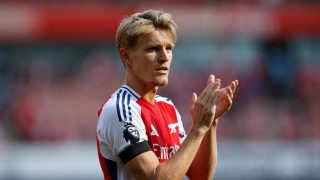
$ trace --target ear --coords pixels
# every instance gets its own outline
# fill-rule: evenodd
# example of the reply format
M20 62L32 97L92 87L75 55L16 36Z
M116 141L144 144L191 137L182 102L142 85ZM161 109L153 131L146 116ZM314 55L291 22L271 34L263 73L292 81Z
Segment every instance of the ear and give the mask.
M130 58L128 49L124 48L121 48L119 51L119 55L122 62L125 66L129 66L128 65L130 66L132 64L132 60Z

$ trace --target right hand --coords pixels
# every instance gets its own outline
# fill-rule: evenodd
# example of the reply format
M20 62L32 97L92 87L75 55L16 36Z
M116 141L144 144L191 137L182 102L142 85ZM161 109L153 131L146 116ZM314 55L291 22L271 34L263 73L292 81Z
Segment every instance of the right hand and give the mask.
M192 115L193 123L193 128L198 128L206 132L211 126L215 118L216 108L216 94L217 92L220 88L221 84L220 79L215 79L215 75L210 75L208 81L208 83L206 87L202 92L198 98L196 93L193 93L190 105L190 110Z

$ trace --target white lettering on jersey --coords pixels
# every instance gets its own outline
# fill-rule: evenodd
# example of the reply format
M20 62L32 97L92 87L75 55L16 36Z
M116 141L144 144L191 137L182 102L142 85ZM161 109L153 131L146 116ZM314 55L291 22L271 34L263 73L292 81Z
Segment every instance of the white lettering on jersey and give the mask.
M152 137L153 136L159 136L158 132L156 130L152 124L151 125L152 132L150 133Z
M153 144L153 150L157 156L158 159L163 159L167 160L168 159L175 154L175 152L179 149L179 145L175 144L174 146L161 146L158 144ZM160 151L160 155L159 153Z
M179 124L177 123L173 123L175 124L169 124L168 126L170 129L170 134L176 133L177 131L176 130L176 126L177 128Z

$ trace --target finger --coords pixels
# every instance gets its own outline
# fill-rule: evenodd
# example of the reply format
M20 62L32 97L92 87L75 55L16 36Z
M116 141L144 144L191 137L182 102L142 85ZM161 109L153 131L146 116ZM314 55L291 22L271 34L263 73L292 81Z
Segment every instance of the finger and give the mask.
M211 111L215 114L216 112L216 107L218 107L214 104L212 107Z
M214 84L214 91L216 91L220 89L221 84L221 80L220 79L216 79L215 83Z
M216 83L215 81L214 83L210 83L203 91L201 95L199 96L199 100L204 101L202 102L207 103L210 98L211 95L214 95L214 91L213 90Z
M233 91L234 93L236 89L237 88L239 83L238 80L235 80L234 83L235 85Z
M213 89L210 89L212 90L208 92L208 103L210 103L210 105L215 104L215 101L217 92L220 88L221 84L220 79L217 79L214 84Z
M213 82L208 84L207 86L202 92L199 97L199 100L205 102L205 103L209 102L211 104L213 99L215 95L215 91L219 90L221 85L221 80L219 79L217 79ZM214 78L213 74L211 77L212 78Z
M232 86L229 86L227 89L228 97L229 95L232 99L233 97L233 93Z
M209 83L204 90L203 90L199 96L198 100L199 99L208 98L205 96L208 96L207 93L208 95L207 91L208 93L209 89L213 88L214 84L215 83ZM207 81L209 82L209 80Z
M230 85L231 91L231 92L235 92L234 91L236 87L235 81L232 81Z
M237 87L238 82L239 81L236 80L232 81L228 87L226 88L231 88L232 97L233 99L233 95ZM227 89L227 93L231 94L230 93L229 90Z
M228 109L227 109L228 111L231 107L232 103L232 99L229 95L228 97L228 101L229 105L228 103Z
M207 82L207 85L215 81L215 77L212 73L211 76L210 74Z
M189 107L189 110L192 111L194 107L194 105L197 99L197 94L195 93L193 93L191 99Z

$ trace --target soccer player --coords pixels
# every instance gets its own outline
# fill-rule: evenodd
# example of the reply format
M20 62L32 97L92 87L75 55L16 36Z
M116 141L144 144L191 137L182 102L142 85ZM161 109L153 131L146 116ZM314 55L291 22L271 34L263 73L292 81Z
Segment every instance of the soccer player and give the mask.
M119 26L116 36L116 43L119 56L124 66L126 74L125 84L115 91L100 110L97 128L97 144L100 163L105 179L181 179L186 175L191 179L212 179L216 165L217 153L216 134L219 117L230 108L235 90L238 85L238 80L233 81L226 88L220 88L221 82L212 75L209 76L207 86L198 97L194 92L191 99L190 108L193 124L187 136L184 129L180 115L170 99L157 95L158 88L165 86L168 82L168 76L172 59L172 52L176 42L176 24L169 13L153 10L143 12L134 14L130 17L124 19Z

